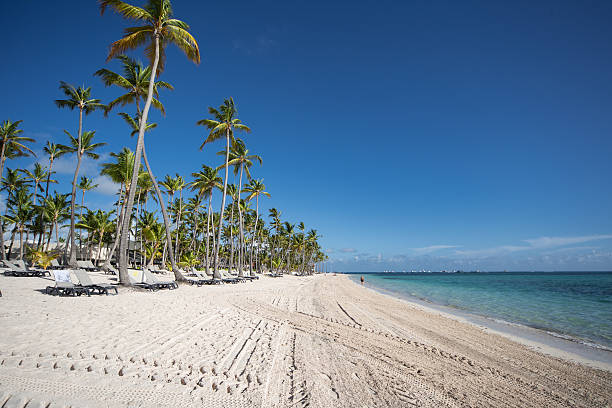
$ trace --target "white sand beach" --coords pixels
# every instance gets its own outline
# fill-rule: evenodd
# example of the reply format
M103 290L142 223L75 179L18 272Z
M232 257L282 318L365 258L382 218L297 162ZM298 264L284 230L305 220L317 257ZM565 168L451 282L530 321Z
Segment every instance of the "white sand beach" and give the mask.
M0 407L432 407L604 407L612 405L612 373L543 354L510 339L358 286L345 276L319 275L307 277L266 278L250 283L201 287L181 286L178 290L143 291L120 288L118 296L55 297L39 292L53 281L41 278L0 277ZM101 273L90 273L95 282L113 282Z

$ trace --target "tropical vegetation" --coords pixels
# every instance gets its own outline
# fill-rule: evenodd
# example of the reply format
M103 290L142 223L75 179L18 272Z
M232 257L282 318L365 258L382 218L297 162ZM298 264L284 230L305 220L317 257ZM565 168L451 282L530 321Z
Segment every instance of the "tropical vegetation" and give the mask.
M222 139L223 145L219 163L198 164L190 175L165 175L158 181L146 154L145 137L158 126L148 121L151 105L166 116L161 90L174 90L170 83L158 80L166 64L166 46L174 43L193 63L200 63L199 46L186 23L174 18L170 0L148 0L141 8L119 0L99 0L101 14L111 10L137 24L125 29L123 36L110 44L107 61L116 61L121 65L117 71L104 67L95 72L105 86L121 92L106 104L92 96L92 86L75 86L60 80L60 90L66 98L54 100L57 107L79 111L76 132L66 130L62 141L40 140L41 146L37 148L35 138L24 136L23 121L4 120L0 126L0 188L5 206L0 216L0 246L3 259L28 258L32 263L46 267L54 260L73 266L80 259L92 260L102 268L117 272L120 283L128 286L127 268L159 266L174 271L176 281L184 280L184 269L202 268L220 279L225 269L240 275L268 272L312 274L317 263L324 261L326 257L319 243L320 235L313 229L307 231L303 223L293 224L281 218L281 211L271 207L266 216L262 214L261 201L271 197L262 179L255 178L263 159L249 150L247 136L252 130L238 118L238 108L233 98L227 97L219 107L207 107L208 116L193 123L205 128L200 149L211 149L210 144ZM104 132L85 128L84 117L98 110L106 117L118 107L132 112L116 112L126 124L124 142L136 136L134 151L125 146L119 151L101 154L109 136ZM110 207L98 208L88 202L102 177L110 180L116 187L115 199ZM63 185L55 180L59 158L74 165L71 186ZM84 159L98 162L99 174L81 174ZM24 156L35 157L35 162L21 169L10 165L15 159ZM142 44L148 65L124 54L129 51L136 52ZM237 132L243 132L244 138L237 138Z

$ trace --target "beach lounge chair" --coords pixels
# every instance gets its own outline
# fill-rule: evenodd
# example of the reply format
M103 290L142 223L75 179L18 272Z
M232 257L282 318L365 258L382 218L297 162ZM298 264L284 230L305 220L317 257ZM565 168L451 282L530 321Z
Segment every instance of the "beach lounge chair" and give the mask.
M92 260L84 260L80 261L77 261L77 264L80 269L83 269L89 271L96 271L99 269L90 261Z
M143 269L143 274L144 278L143 281L149 284L158 286L158 288L163 288L174 289L178 288L178 284L174 281L158 281L156 277L147 269Z
M9 269L4 272L5 276L26 277L31 277L36 276L40 277L51 274L48 271L39 269L30 269L25 267L25 263L23 261L19 262L19 266L12 262L4 260L3 262L4 266Z
M191 270L193 271L193 272L202 283L205 284L211 285L212 284L219 284L223 283L221 279L209 278L203 275L201 271L197 270L195 268Z
M118 294L117 287L113 285L99 284L94 284L86 271L82 270L75 270L74 273L78 280L81 287L87 288L93 291L97 291L97 294L101 295L102 294L108 295L110 290L114 290L116 295Z
M159 290L160 289L156 285L150 284L144 281L144 276L142 273L139 278L135 276L131 273L128 273L128 278L130 282L131 285L145 289L147 289L153 291Z
M75 296L79 296L84 293L90 296L89 289L85 287L79 286L73 284L70 278L70 270L58 270L54 272L55 286L46 286L45 293L53 295L62 295L66 296L70 295Z

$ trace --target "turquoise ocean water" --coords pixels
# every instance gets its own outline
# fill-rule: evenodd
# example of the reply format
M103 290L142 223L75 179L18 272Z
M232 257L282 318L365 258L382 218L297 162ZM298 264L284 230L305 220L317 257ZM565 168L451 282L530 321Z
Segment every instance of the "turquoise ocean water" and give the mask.
M368 285L394 294L400 297L416 298L437 304L460 309L474 314L541 329L555 335L583 342L592 346L612 350L612 272L477 272L472 273L358 273L350 275L352 280L359 281L360 275L364 276Z

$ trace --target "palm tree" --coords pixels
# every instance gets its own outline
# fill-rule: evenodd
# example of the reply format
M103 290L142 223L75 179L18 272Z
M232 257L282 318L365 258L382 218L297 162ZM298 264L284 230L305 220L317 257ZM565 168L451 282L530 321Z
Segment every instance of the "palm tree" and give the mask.
M15 225L15 230L19 232L20 243L19 260L23 259L23 233L27 223L29 223L34 215L34 207L32 201L32 194L25 188L20 188L11 196L7 202L7 206L8 212L5 218L10 222ZM9 255L13 245L12 239L10 244Z
M93 179L89 178L85 176L81 176L80 183L79 181L78 187L82 192L82 200L80 208L80 217L82 218L84 203L85 192L88 191L95 189L98 185L99 184L94 184ZM82 240L80 240L80 247L79 249L82 255Z
M165 260L166 249L169 249L169 256L172 265L175 265L174 252L179 250L173 249L171 243L170 224L165 205L163 202L163 198L157 182L150 167L146 153L146 149L143 143L142 150L142 155L149 177L157 195L164 221L164 225L166 229L166 243L164 247L164 262ZM133 117L126 113L122 112L119 114L132 129L131 137L139 132L139 113ZM179 269L173 267L174 274L178 280L185 280L178 270ZM154 129L158 125L154 123L150 123L145 126L145 132ZM176 245L178 245L178 240Z
M18 128L22 121L11 122L9 119L3 121L0 127L0 179L2 179L3 175L4 166L6 159L35 153L23 143L27 142L34 142L34 139L28 137L20 136L23 131ZM0 220L0 249L2 260L6 260L6 254L4 248L4 231L3 226L4 222Z
M82 192L82 196L81 209L80 216L82 216L82 211L84 207L84 202L85 192L88 191L95 189L98 185L99 184L94 184L93 179L89 178L85 176L81 176L80 183L79 181L78 187Z
M71 216L70 239L71 244L69 265L75 267L77 266L76 251L76 247L74 238L75 228L75 211L76 185L79 167L81 163L83 135L83 113L88 114L105 106L99 100L91 97L91 88L80 87L76 88L66 82L60 81L60 88L68 99L59 100L55 100L55 103L58 108L67 108L73 110L78 108L79 114L78 133L76 139L66 131L72 140L74 138L73 149L67 150L78 153L78 160L73 181L71 201Z
M228 165L232 165L234 168L234 177L240 172L238 187L238 198L240 199L242 192L242 180L243 172L245 172L249 181L251 178L250 169L253 164L252 160L258 160L261 166L262 162L261 156L255 155L248 155L249 151L242 140L237 137L233 142L230 150ZM239 270L239 276L243 276L242 264L243 265L242 259L244 244L244 232L242 211L239 205L238 207L239 223L239 254L238 258ZM217 153L219 155L226 153L222 151ZM218 167L219 169L225 166L223 165Z
M119 232L124 218L127 211L127 198L131 184L131 179L135 162L135 154L129 149L125 147L118 153L111 153L110 155L115 158L115 162L106 163L102 164L101 175L106 175L115 183L120 185L118 196L119 196L117 206L120 207L117 219L115 239L109 254L102 267L105 270L113 270L110 262L112 255L115 251L120 241L120 236ZM141 165L138 178L144 177L145 173Z
M251 179L249 184L245 186L244 190L248 193L247 200L251 201L254 197L256 200L256 212L254 229L253 238L257 237L257 228L259 216L258 205L259 196L262 195L270 197L269 193L265 191L265 186L262 180ZM255 239L253 239L251 245L251 259L253 254L253 248L255 243ZM250 263L250 272L253 276L252 267L252 263ZM257 262L257 259L254 261Z
M144 7L137 7L119 0L100 0L100 7L102 15L109 6L125 18L144 22L143 26L126 28L124 37L111 44L107 60L122 54L128 50L134 49L148 41L145 53L149 57L152 68L148 86L146 102L140 119L137 145L135 155L136 161L131 182L132 187L128 196L128 208L132 207L134 199L135 187L141 154L144 144L144 134L150 108L154 93L156 75L163 71L165 60L165 44L172 42L185 52L188 58L196 63L200 62L199 48L197 42L189 32L189 26L185 23L172 17L172 9L170 0L148 0ZM128 240L129 222L124 222L121 231L120 260L120 273L119 278L122 284L128 285L126 252ZM177 269L171 256L172 267L176 274ZM179 273L179 279L184 279Z
M236 130L250 132L250 128L242 123L236 116L237 111L232 97L225 99L223 104L217 109L210 107L208 108L209 112L215 119L203 119L197 122L197 124L207 127L210 131L208 136L199 148L202 149L205 144L226 137L225 172L223 193L218 232L218 241L213 259L214 270L213 275L216 279L221 277L218 271L218 253L222 237L223 213L226 200L229 162L230 140L234 140L233 131Z
M282 224L280 218L281 212L275 208L271 208L269 211L269 215L272 219L271 228L275 228L276 235L271 237L270 236L271 241L270 250L270 261L273 261L276 251L276 246L278 239L280 235L280 231L282 227ZM270 265L270 269L273 270L272 262Z
M47 143L43 148L43 152L49 156L49 169L48 174L45 191L45 199L48 195L50 182L52 182L50 178L53 173L52 170L53 163L56 158L58 158L67 153L62 147L63 146L49 141Z
M198 190L198 195L200 195L204 198L208 198L207 218L206 241L206 272L209 273L210 264L209 247L209 243L210 229L212 217L211 213L212 209L212 194L214 189L216 188L220 189L222 180L218 175L218 170L202 164L202 170L192 174L194 180L191 184L191 190ZM214 224L213 226L213 238L214 236Z
M89 210L86 218L89 222L82 222L76 225L80 228L86 229L90 231L90 235L93 234L97 235L97 240L99 245L98 252L96 259L98 266L100 261L104 242L104 234L112 230L114 226L114 222L111 218L115 210L107 211L97 210L96 212Z
M151 75L151 66L144 68L142 64L124 55L120 55L116 57L122 61L124 76L106 69L99 70L94 75L101 76L106 86L115 85L127 90L128 92L109 103L106 114L115 106L119 104L124 105L131 103L135 103L136 107L136 115L133 117L123 112L119 114L132 129L131 136L139 133L140 129L140 118L142 114L140 108L140 101L147 93L149 87ZM174 261L173 250L171 245L170 228L165 206L156 180L150 167L146 153L145 145L143 140L142 151L143 159L159 200L166 229L166 235L167 241L164 247L164 261L167 248L170 248L170 252L171 264L174 265ZM158 88L174 89L171 85L163 81L159 81L153 84L153 90L156 97L152 97L152 105L157 108L165 115L165 110L162 103L157 99L158 95ZM149 131L157 126L155 123L146 123L144 132ZM176 276L180 281L183 276ZM176 268L173 269L177 275Z
M168 196L168 206L170 206L174 199L174 194L183 188L185 184L181 176L179 176L177 172L175 179L168 175L166 175L164 181L158 183L165 188ZM166 261L167 241L164 245L162 260L162 264L165 265ZM175 251L177 247L175 244Z
M140 115L140 101L146 97L150 82L151 74L151 66L144 67L142 63L124 55L117 55L116 59L121 60L123 75L114 72L107 69L100 69L93 74L99 76L107 87L113 85L117 86L126 90L127 92L110 102L107 106L105 113L106 115L117 105L123 106L134 103L137 109L137 114ZM163 88L173 90L172 85L163 81L157 81L153 86L154 97L152 99L152 106L158 109L165 115L165 110L163 105L158 99L158 88Z
M42 204L43 212L45 218L50 224L50 229L45 251L49 251L49 246L53 230L55 227L55 233L57 245L59 246L59 239L58 235L59 231L59 224L63 222L70 217L68 194L60 194L55 192L53 196L49 196L45 198Z
M38 187L42 181L46 178L48 178L49 174L48 170L39 163L35 163L33 171L31 171L28 169L23 169L22 171L30 180L30 181L34 182L34 205L36 205L38 191ZM55 183L58 181L52 180L48 180Z
M72 184L71 209L71 220L69 240L71 245L70 252L69 265L75 267L77 266L75 234L75 200L77 185L77 180L83 156L86 156L95 160L99 158L98 154L93 151L107 144L105 143L91 143L95 135L95 131L86 131L79 135L80 137L76 138L67 131L63 130L70 137L70 146L62 146L62 149L70 153L77 153L77 163Z

